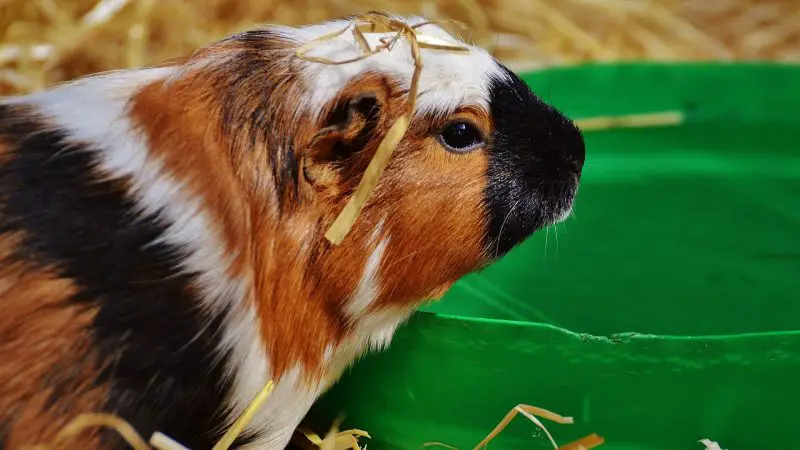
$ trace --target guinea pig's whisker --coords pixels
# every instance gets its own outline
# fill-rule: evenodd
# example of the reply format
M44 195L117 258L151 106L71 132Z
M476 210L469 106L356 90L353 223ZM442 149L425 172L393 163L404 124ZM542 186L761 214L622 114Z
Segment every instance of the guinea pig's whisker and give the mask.
M545 240L544 251L545 259L547 256L547 251L549 236L550 227L549 226L545 228Z
M553 226L556 244L556 254L560 253L559 252L560 247L559 246L559 233L558 224L554 224Z
M506 214L501 225L500 230L498 234L495 253L498 254L503 231L508 220L515 211L521 201L517 200L519 201L515 202Z

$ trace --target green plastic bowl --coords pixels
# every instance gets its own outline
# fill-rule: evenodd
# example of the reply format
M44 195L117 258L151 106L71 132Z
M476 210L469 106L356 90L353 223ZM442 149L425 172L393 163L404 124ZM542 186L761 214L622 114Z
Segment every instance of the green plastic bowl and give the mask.
M601 449L703 449L698 440L708 437L730 450L800 448L800 294L800 66L764 64L633 64L573 67L523 74L536 92L574 118L681 110L688 120L679 126L586 132L587 161L573 219L533 237L486 271L463 278L442 301L417 314L401 329L389 351L362 359L315 407L311 416L329 424L340 413L347 414L344 426L365 429L374 437L366 442L369 449L417 449L432 440L471 450L513 406L523 402L576 418L573 425L545 423L561 445L595 432L607 439ZM552 447L536 426L520 416L488 447L498 449L544 449Z

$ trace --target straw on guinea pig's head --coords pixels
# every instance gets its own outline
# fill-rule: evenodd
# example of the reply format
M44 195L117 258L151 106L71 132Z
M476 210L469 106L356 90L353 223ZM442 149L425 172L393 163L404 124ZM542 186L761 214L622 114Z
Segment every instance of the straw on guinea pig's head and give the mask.
M165 153L183 173L183 179L195 179L207 198L226 198L225 194L208 194L220 184L236 181L236 190L253 212L250 225L262 229L257 246L285 249L284 253L301 253L308 258L306 269L333 295L343 302L355 289L367 259L381 242L386 241L378 276L384 295L403 300L420 299L451 283L486 259L482 238L487 217L481 198L486 187L487 156L480 152L461 154L445 151L436 132L458 116L491 133L491 121L486 111L466 105L448 114L417 114L351 232L340 246L330 246L323 234L347 202L390 126L408 109L408 89L395 76L376 70L354 77L315 113L297 114L307 100L309 79L304 79L303 67L308 64L293 57L293 45L266 31L248 33L202 50L183 62L181 76L141 91L133 111L140 123L150 123L148 133L157 148L191 147L191 151ZM235 206L225 201L215 207L228 222L238 222L231 212ZM229 233L230 240L240 240L246 233ZM205 63L225 59L225 64Z

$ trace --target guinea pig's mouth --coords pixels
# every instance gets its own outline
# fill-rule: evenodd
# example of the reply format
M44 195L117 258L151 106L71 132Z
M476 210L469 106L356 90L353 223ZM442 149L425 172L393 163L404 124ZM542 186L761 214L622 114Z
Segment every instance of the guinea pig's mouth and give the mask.
M580 181L580 171L569 170L543 170L527 181L517 180L517 188L505 192L512 195L503 202L492 204L497 208L492 211L493 220L491 222L490 256L494 259L502 257L513 248L541 229L564 222L571 216Z
M534 213L532 218L537 224L534 231L550 226L561 223L568 219L573 213L573 208L579 185L580 176L574 172L570 172L559 179L544 183L542 186L535 190L534 197L538 198L538 214Z
M560 214L548 223L544 225L545 227L559 224L567 220L572 215L574 210L571 202L570 205L562 210L561 214Z

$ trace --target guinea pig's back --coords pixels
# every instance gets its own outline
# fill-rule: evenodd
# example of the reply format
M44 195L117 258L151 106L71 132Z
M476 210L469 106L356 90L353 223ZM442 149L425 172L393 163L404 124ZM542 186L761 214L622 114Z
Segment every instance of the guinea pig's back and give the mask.
M15 449L27 445L49 443L69 418L82 412L96 410L102 406L107 394L105 386L96 383L101 371L90 334L92 323L96 320L97 310L76 300L81 292L79 282L64 271L70 264L65 261L66 253L76 251L81 244L74 232L89 233L91 216L78 217L77 202L89 198L76 198L73 192L87 181L81 179L80 156L59 146L60 137L58 131L47 131L28 105L0 104L0 302L3 312L0 318L0 448ZM85 435L73 442L74 448L98 448L99 440L91 435ZM66 210L73 210L72 218L62 213Z
M44 114L41 106L20 97L0 104L0 307L0 449L11 450L34 444L48 444L69 421L83 413L114 412L126 419L143 437L162 430L193 448L210 447L212 437L196 431L218 429L218 409L226 394L221 358L214 352L219 345L214 318L200 313L192 288L193 274L180 269L184 250L163 240L169 229L159 211L144 211L131 190L132 179L103 170L99 161L109 148L126 145L123 141L103 142L82 139L67 125L74 118ZM90 449L109 448L117 438L112 432L103 436L89 430L60 448ZM62 108L79 112L82 107L72 99Z

